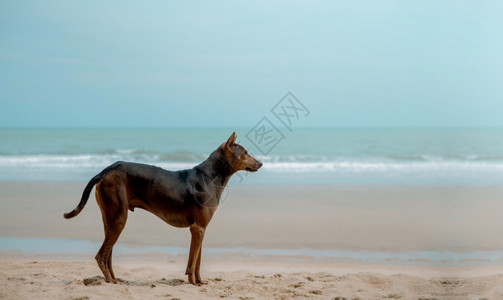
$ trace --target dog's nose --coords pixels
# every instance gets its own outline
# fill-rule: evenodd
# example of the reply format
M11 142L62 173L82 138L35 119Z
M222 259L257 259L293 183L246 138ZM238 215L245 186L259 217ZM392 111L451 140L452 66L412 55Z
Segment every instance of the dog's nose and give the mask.
M258 168L260 168L263 164L263 163L259 161L258 164Z

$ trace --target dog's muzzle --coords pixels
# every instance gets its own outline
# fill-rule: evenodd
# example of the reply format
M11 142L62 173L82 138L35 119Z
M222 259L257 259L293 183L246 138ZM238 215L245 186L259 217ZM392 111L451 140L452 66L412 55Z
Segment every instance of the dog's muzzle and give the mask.
M247 166L246 171L252 172L254 172L258 171L258 170L263 164L262 162L258 162L255 167L255 168L248 167Z

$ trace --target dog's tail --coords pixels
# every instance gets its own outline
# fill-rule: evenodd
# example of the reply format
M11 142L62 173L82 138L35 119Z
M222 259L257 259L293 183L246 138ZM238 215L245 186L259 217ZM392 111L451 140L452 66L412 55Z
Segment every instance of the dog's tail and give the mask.
M64 214L64 218L69 219L79 214L86 204L92 190L95 184L97 184L102 178L102 172L92 178L84 189L81 200L77 207L72 211Z

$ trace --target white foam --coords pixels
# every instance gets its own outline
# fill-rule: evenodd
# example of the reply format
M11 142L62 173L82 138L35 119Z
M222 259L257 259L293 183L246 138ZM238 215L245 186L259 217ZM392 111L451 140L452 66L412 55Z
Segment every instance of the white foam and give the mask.
M392 172L396 173L425 172L488 172L503 172L503 161L452 160L446 160L404 161L382 160L358 160L317 161L311 162L299 161L289 158L287 162L280 161L277 157L264 160L263 170L273 172L350 172L354 173L369 172ZM24 168L37 169L62 169L87 168L99 170L119 160L140 162L159 166L168 169L176 170L195 167L199 162L161 161L158 155L144 155L137 157L125 152L126 153L103 154L59 155L34 155L0 156L0 169Z
M476 162L468 161L441 161L435 162L431 161L419 162L397 162L383 161L369 162L345 161L325 162L277 162L265 163L263 169L275 172L353 172L357 173L362 172L402 172L406 173L411 172L466 172L489 171L498 171L503 172L503 163Z

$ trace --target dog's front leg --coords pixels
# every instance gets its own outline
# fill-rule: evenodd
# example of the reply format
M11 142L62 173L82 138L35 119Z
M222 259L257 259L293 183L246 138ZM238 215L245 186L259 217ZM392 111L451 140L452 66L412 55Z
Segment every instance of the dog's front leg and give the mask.
M195 271L196 283L201 284L205 284L208 282L203 281L201 278L200 271L201 255L202 249L202 245L201 247L198 254L197 260L196 267Z
M198 257L200 254L205 231L205 228L195 224L190 227L191 235L191 242L188 261L186 272L186 276L187 274L189 283L196 285L200 285L200 277L199 279L199 283L196 279L196 269L197 263L199 259Z

